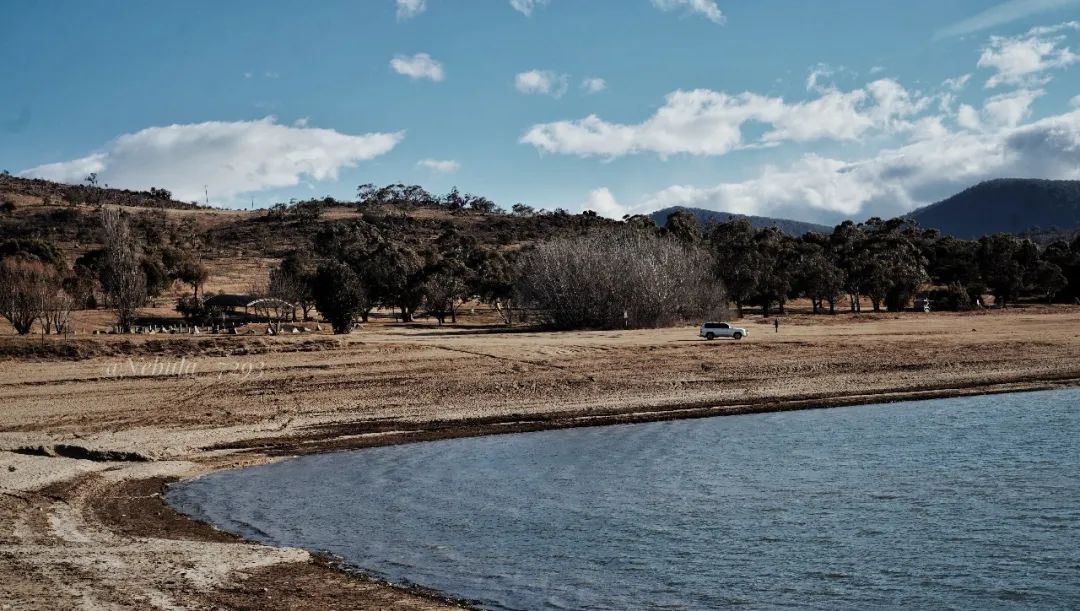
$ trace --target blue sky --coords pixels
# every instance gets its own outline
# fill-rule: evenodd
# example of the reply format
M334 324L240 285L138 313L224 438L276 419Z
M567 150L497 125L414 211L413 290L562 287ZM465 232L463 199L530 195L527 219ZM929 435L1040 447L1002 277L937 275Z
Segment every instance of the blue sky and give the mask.
M0 169L73 182L96 170L104 184L136 188L162 186L187 199L201 198L205 188L218 206L263 206L295 197L351 197L360 183L414 182L441 193L454 185L507 206L519 201L543 208L594 209L613 217L678 204L826 222L901 213L993 176L1080 177L1080 0L909 0L902 2L760 0L369 0L362 2L75 2L6 1L0 11L7 30L0 40L6 87L0 99Z

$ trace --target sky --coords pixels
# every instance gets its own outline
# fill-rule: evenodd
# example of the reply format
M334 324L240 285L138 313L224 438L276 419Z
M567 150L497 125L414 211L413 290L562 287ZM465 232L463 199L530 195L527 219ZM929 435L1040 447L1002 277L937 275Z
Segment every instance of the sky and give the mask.
M300 3L271 0L218 2L54 1L6 0L0 7L0 58L5 74L0 103L0 170L78 184L93 171L101 184L134 189L169 188L180 199L241 208L323 196L352 199L359 184L415 183L440 194L453 187L490 198L506 209L518 201L542 209L592 210L613 218L679 205L827 223L895 216L993 177L1080 179L1080 0L913 0L881 2L858 0L382 0Z

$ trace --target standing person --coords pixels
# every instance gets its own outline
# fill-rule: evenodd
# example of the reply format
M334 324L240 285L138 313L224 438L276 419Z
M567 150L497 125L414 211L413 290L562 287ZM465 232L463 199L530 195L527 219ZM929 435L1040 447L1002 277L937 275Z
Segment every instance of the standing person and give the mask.
M775 333L778 333L779 323L778 317L777 319L774 319L774 329Z

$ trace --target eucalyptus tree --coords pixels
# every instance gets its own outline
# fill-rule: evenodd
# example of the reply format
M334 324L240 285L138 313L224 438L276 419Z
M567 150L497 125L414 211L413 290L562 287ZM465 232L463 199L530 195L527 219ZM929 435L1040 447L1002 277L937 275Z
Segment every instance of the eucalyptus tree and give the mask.
M708 237L714 259L714 274L723 284L728 299L736 305L737 315L742 318L744 308L757 294L762 273L763 257L755 241L755 231L747 218L738 218L715 226Z

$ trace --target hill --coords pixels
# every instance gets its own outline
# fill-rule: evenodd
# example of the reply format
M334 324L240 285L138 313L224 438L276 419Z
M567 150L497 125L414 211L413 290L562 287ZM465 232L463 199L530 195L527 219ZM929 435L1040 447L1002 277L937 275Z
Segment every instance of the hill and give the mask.
M975 239L987 234L1002 233L1023 234L1070 233L1080 227L1080 181L1027 179L995 179L978 184L940 202L916 210L906 215L924 227L936 229L945 234L964 239Z
M650 214L650 218L659 225L663 226L670 214L681 210L691 212L702 226L712 223L723 223L736 218L744 218L749 220L752 226L756 228L775 227L790 235L799 236L811 232L830 234L834 229L828 226L812 223L783 219L737 214L704 209L676 206L662 209Z
M514 213L474 209L469 205L450 208L433 198L422 201L393 200L386 203L322 199L297 202L256 210L223 210L174 200L166 190L131 191L90 185L72 185L0 174L0 240L47 239L56 245L70 266L80 256L102 247L100 208L121 208L135 234L154 251L171 246L195 252L212 272L211 289L248 290L252 282L266 278L267 268L298 247L312 249L318 236L332 230L350 230L385 236L401 244L418 247L449 239L461 239L491 251L511 251L536 241L614 222L594 215L571 214L563 210Z

